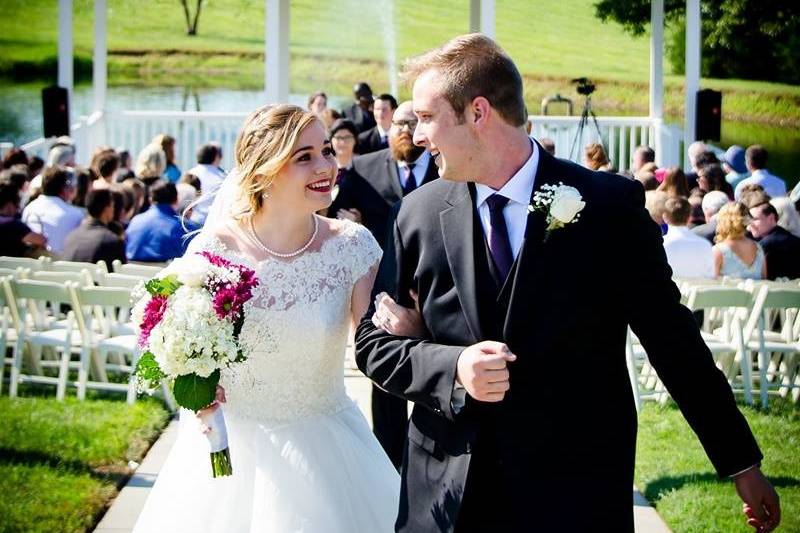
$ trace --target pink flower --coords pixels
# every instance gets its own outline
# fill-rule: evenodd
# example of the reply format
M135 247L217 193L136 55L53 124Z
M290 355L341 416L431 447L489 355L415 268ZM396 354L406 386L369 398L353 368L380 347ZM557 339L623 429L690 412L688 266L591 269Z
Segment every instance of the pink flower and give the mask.
M208 252L204 251L199 253L208 260L214 266L226 268L231 267L232 263L226 259L218 255Z
M216 293L213 298L213 307L216 314L220 319L224 319L230 316L237 314L243 302L241 302L239 296L233 288L229 287L221 287Z
M145 307L143 321L140 327L140 332L138 342L140 347L146 347L149 337L152 330L161 320L167 308L167 304L168 300L166 296L153 296L148 302Z

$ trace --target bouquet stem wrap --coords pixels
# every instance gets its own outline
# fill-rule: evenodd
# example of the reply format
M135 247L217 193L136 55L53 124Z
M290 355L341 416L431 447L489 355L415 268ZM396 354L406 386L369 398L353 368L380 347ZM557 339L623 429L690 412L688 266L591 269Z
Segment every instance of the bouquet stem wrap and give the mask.
M218 406L213 412L204 414L199 417L201 421L208 429L205 434L209 442L210 448L210 454L213 478L232 475L232 468L228 446L228 435L222 408Z

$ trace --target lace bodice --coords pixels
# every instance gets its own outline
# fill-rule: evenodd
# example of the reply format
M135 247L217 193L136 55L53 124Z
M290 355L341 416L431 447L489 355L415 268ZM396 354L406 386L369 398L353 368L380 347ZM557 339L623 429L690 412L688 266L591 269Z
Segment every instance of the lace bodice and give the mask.
M248 360L223 371L220 384L225 388L227 400L224 408L226 415L246 417L270 424L279 424L319 414L332 413L348 405L343 379L345 351L351 316L351 296L355 282L367 273L380 260L381 250L369 231L359 224L343 221L342 230L329 236L316 251L308 251L290 261L270 258L257 262L233 251L216 236L201 235L192 244L190 251L206 250L251 267L256 271L260 283L245 308L245 320L240 337L242 343L253 350Z
M723 259L720 275L733 278L750 279L761 279L762 275L762 268L764 260L764 252L760 245L756 243L757 250L755 258L751 265L747 265L740 257L736 255L733 251L725 242L719 244Z

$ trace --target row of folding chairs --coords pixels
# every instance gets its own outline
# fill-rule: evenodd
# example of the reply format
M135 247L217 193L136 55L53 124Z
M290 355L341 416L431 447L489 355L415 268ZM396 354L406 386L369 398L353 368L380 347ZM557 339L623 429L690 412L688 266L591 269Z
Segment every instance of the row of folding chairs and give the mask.
M770 393L791 398L795 403L800 402L800 284L797 280L780 282L726 279L720 280L695 280L677 279L676 283L682 293L682 302L697 315L702 312L701 336L735 393L742 395L745 402L752 404L754 393L758 393L761 405L767 407ZM626 349L629 373L638 410L646 400L666 401L668 394L647 358L646 351L633 333L629 329Z
M124 264L118 260L114 260L110 271L106 262L101 260L96 263L54 260L44 256L37 259L21 257L0 256L0 269L6 269L15 270L19 268L34 272L74 272L81 273L85 270L91 276L95 283L100 284L105 275L112 274L138 277L143 278L152 278L166 265L162 264L140 264L130 263Z
M2 331L0 335L0 351L3 363L0 369L0 393L2 389L5 368L9 368L9 396L17 396L19 383L38 383L56 386L56 399L64 400L68 386L76 387L78 399L85 399L87 389L125 392L128 403L133 403L136 397L135 382L132 374L139 356L135 327L128 321L131 305L131 288L86 285L73 281L61 282L5 276L0 278L0 305L2 309ZM108 379L108 372L115 372L123 375L125 382L113 382ZM171 398L165 389L165 395L169 403Z

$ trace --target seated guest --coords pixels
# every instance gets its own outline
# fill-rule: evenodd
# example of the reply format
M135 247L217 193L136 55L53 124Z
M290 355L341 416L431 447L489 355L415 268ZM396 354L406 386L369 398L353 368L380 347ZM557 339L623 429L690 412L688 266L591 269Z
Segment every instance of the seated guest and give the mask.
M373 113L376 125L358 135L356 150L358 154L365 154L374 152L388 147L388 136L392 121L392 116L398 105L396 100L391 94L382 94L375 99L373 106Z
M179 216L187 220L191 218L192 204L196 199L198 195L198 191L191 185L187 183L177 183L176 188L178 196L178 204L176 210Z
M114 206L114 211L113 220L108 225L109 229L119 236L123 241L125 238L125 230L129 222L133 215L133 210L135 202L135 197L132 191L124 187L120 184L114 184L110 190L112 194Z
M178 197L175 184L164 181L159 181L151 189L151 207L145 212L134 217L127 228L126 254L129 261L154 262L164 262L182 256L188 243L184 238L186 232L176 211L178 203Z
M48 153L47 162L44 168L56 167L57 166L72 169L75 165L75 146L68 137L59 137L56 143L52 145ZM30 185L30 193L32 197L37 196L41 193L44 171L33 176Z
M82 209L85 216L86 210L86 198L93 188L93 184L97 177L93 170L91 168L79 167L75 167L74 170L75 194L72 200L72 204Z
M743 190L739 200L740 203L744 204L748 208L768 202L771 200L770 196L766 194L761 186L757 185L750 185Z
M653 190L645 192L645 207L653 220L658 224L662 231L662 236L666 231L666 225L663 220L665 202L670 196L662 191Z
M556 157L556 148L555 143L553 139L544 137L539 139L538 140L543 149L552 155Z
M702 192L718 191L722 191L728 196L731 201L734 198L733 189L729 183L725 179L725 174L720 165L716 163L711 163L700 167L697 174L697 186Z
M645 190L645 191L656 190L660 185L658 180L656 177L656 172L658 168L656 164L651 162L652 163L645 163L634 175L635 180L641 183Z
M768 152L765 148L759 145L754 145L747 148L745 155L746 166L752 175L738 183L735 190L735 197L738 200L744 187L750 184L758 184L762 186L767 194L773 198L787 195L786 182L781 178L770 173L767 169Z
M93 159L91 167L98 177L93 184L93 189L108 189L116 182L116 178L119 168L119 156L112 150L106 150L97 154Z
M778 226L783 228L796 237L800 237L800 215L789 197L777 197L769 200L776 210L778 214Z
M373 93L369 85L365 82L359 82L353 86L354 103L342 110L342 117L351 120L359 133L368 130L376 125L372 110L373 104Z
M114 260L126 261L124 242L117 233L108 228L114 217L114 203L113 194L110 189L100 189L89 193L87 200L87 207L88 215L77 229L67 237L62 257L64 260L94 263L103 259L109 268Z
M324 110L327 109L327 96L325 92L321 91L316 91L309 96L307 106L308 110L315 114L320 118Z
M44 236L31 230L32 229L18 218L20 202L19 192L14 184L6 182L0 182L0 255L5 256L19 257L26 256L31 248L45 249L47 241Z
M712 245L705 239L692 233L687 225L691 212L691 206L687 199L679 196L666 199L663 216L668 228L664 238L664 247L669 265L672 269L674 276L692 278L712 278L714 273L714 265L712 251Z
M175 162L175 146L176 142L175 138L165 134L159 134L153 139L153 143L161 146L166 158L166 165L164 173L164 178L173 183L177 182L181 175L181 171L177 166Z
M713 244L716 234L716 227L717 223L716 216L723 206L730 202L729 198L722 191L711 191L703 196L701 205L705 219L705 223L694 227L692 230L695 234L704 238Z
M133 169L131 168L133 163L132 158L130 152L126 149L121 147L116 149L116 153L118 154L120 162L119 168L120 174L127 171L132 171Z
M149 186L155 182L163 179L163 175L165 171L167 162L165 153L159 144L152 143L144 147L137 157L135 171L136 177Z
M0 182L10 183L16 187L19 192L20 198L20 205L24 207L27 203L29 194L29 190L31 178L27 166L19 164L11 167L0 172Z
M689 219L688 226L690 229L700 225L705 224L705 216L702 207L702 201L705 195L701 192L696 190L690 193L688 200L691 206L691 214Z
M145 205L147 202L146 196L148 192L145 184L136 178L132 179L126 180L121 183L122 187L130 191L134 197L134 203L132 215L128 218L130 218L146 211Z
M725 172L725 179L734 189L738 184L749 176L745 160L745 149L737 145L731 145L726 151L722 157L722 165Z
M73 230L79 226L84 217L84 211L70 203L75 195L74 175L72 170L62 167L50 167L45 170L42 185L42 194L27 205L23 211L22 220L36 232L44 235L47 239L49 251L57 255L63 251L66 238Z
M663 180L657 189L657 190L665 193L670 196L674 196L689 197L689 191L687 181L684 173L678 166L672 166L665 171Z
M613 172L612 166L601 143L590 143L585 146L583 161L583 166L596 171L604 171Z
M650 146L638 146L632 155L632 160L631 171L634 175L646 164L655 162L655 152Z
M197 165L188 171L199 178L204 196L193 210L193 221L201 226L204 222L207 214L213 200L213 196L221 185L225 177L225 173L220 167L222 156L222 151L220 146L215 143L208 143L201 146L197 152Z
M767 267L764 252L760 245L746 236L746 223L749 215L746 207L740 203L727 203L720 211L717 216L717 226L716 243L712 249L714 257L714 277L728 277L742 279L764 279L767 274Z
M27 155L20 147L13 147L7 151L3 158L2 165L2 169L8 169L16 165L24 165L26 166L30 163Z
M198 197L202 194L202 184L200 180L196 175L186 172L181 177L179 180L179 183L185 183L191 185L196 191Z
M751 219L747 227L754 239L756 239L763 249L766 258L767 270L766 276L768 279L785 278L793 279L800 278L800 239L778 225L778 213L774 206L768 202L749 208Z

